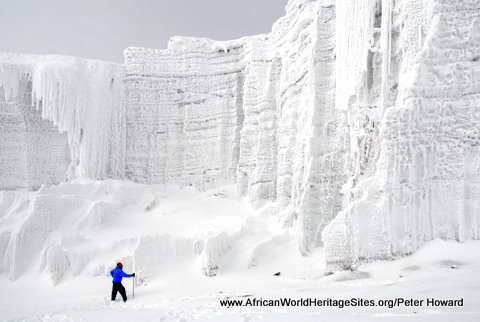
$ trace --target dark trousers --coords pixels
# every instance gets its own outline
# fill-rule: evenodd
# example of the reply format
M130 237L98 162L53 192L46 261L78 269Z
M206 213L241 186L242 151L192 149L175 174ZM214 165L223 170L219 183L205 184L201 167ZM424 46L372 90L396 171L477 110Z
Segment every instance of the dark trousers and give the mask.
M117 293L118 292L120 293L122 297L124 302L128 301L127 300L126 291L124 287L121 283L122 282L113 282L111 298L112 301L115 301Z

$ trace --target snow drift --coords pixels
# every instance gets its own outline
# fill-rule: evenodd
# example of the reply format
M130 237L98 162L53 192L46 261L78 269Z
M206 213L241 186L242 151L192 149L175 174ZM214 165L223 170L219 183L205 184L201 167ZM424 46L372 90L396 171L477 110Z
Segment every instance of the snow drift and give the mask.
M480 134L480 4L474 0L456 2L439 0L377 0L349 1L290 0L284 17L275 23L270 34L248 37L228 42L179 37L172 38L167 49L127 48L124 65L55 56L0 55L0 141L0 189L32 188L80 178L101 179L125 179L144 184L173 184L205 190L232 183L256 208L266 205L265 212L276 214L286 228L293 228L303 253L323 244L329 269L353 268L361 262L410 254L427 241L437 238L463 240L480 238ZM2 227L1 247L7 249L2 268L14 278L27 268L29 257L42 249L45 265L57 281L77 264L58 243L45 248L47 238L60 228L54 225L65 208L55 197L40 195L16 210L42 214L30 217L18 232ZM143 256L150 248L169 253L188 245L181 258L204 252L203 267L205 274L214 275L220 265L217 255L229 253L232 241L221 232L191 247L192 240L158 236L145 238L136 254L152 267L156 259ZM64 196L78 215L90 214L79 226L97 225L114 215L113 204L94 204ZM1 208L10 209L9 203L23 199L12 191L3 193ZM155 207L155 200L150 200L148 207Z
M267 224L266 219L256 218L251 208L236 197L234 186L226 186L203 194L191 188L181 190L177 187L139 184L116 180L95 181L87 180L77 180L29 192L22 190L0 192L0 221L2 229L0 233L0 271L14 281L26 273L37 274L41 272L49 276L53 284L84 274L91 276L107 275L116 261L122 260L127 270L136 270L139 283L147 284L150 279L175 271L184 270L199 275L215 276L221 271L225 256L236 247L235 253L244 252L238 259L245 268L255 255L255 246L279 234L284 235L282 246L294 242L293 235L286 235L279 226ZM249 244L242 242L247 237ZM186 204L185 199L191 200Z

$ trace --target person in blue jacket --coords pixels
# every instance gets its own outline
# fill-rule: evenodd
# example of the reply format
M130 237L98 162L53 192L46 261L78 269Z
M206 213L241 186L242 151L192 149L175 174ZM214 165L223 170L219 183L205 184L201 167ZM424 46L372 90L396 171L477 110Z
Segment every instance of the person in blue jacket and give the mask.
M119 291L125 303L127 300L126 291L124 287L121 282L123 277L129 278L130 277L134 277L135 273L130 274L126 274L122 269L124 265L120 262L118 262L116 268L111 271L110 273L113 278L113 282L111 298L112 301L115 301L117 293Z

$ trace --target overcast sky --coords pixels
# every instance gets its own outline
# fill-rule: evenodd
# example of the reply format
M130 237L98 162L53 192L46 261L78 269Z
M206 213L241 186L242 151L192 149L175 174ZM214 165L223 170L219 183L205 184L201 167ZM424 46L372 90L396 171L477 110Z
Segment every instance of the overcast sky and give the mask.
M284 14L287 0L0 0L0 51L9 52L47 54L60 54L123 62L123 49L129 46L140 46L158 48L165 48L169 38L175 35L208 37L219 40L233 39L248 35L269 32L274 21Z

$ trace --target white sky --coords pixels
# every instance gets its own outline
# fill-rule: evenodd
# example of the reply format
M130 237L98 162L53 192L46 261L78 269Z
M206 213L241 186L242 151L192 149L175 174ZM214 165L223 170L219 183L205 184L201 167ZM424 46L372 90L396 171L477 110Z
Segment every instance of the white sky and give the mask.
M165 48L170 37L176 35L205 37L221 40L233 39L248 35L269 32L274 21L283 15L287 0L0 0L0 51L7 52L72 55L82 57L123 62L123 50L129 46L140 46L158 48Z

